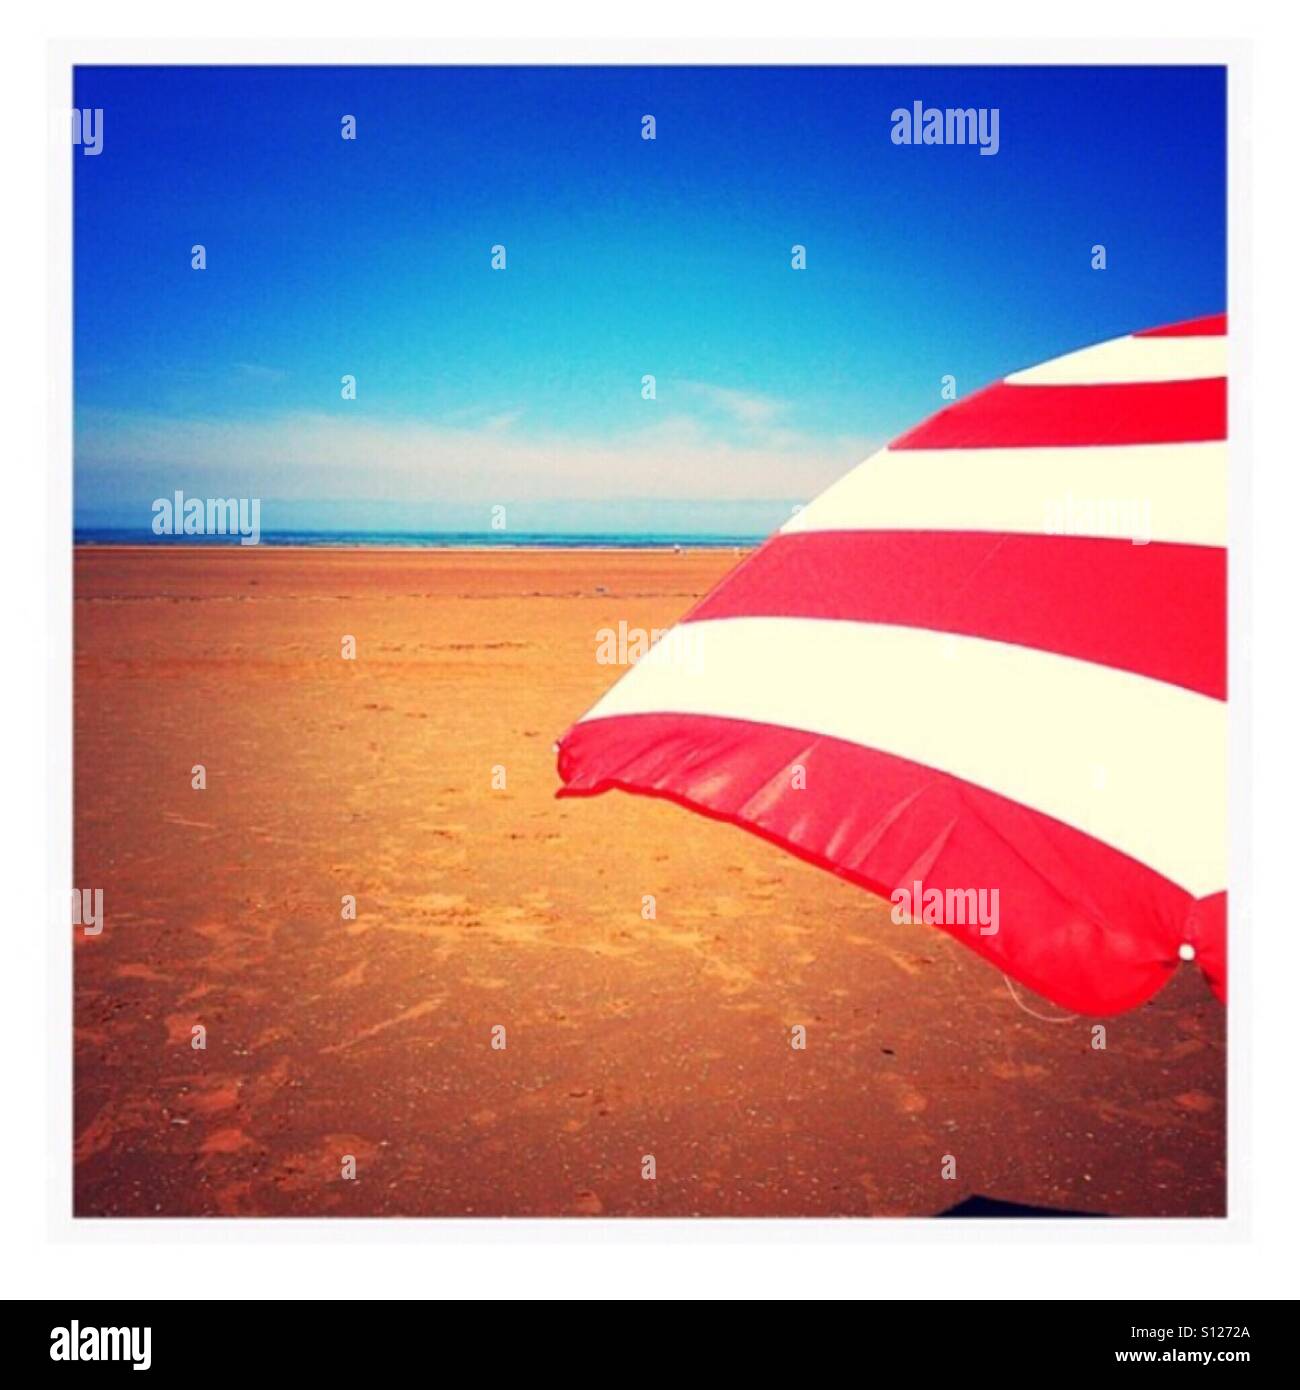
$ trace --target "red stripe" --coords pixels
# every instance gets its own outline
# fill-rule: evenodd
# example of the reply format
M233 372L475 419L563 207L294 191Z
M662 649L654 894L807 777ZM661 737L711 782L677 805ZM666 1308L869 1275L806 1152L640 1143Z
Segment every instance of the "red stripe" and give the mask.
M1059 536L905 531L901 532L806 532L774 537L734 571L688 615L687 621L757 616L826 619L889 624L968 635L1040 649L1136 673L1226 699L1226 551L1210 547Z
M933 416L889 445L892 450L957 448L1097 446L1218 440L1226 438L1226 378L1166 382L1071 386L1018 386L997 383Z
M1131 336L1141 338L1179 337L1188 336L1225 336L1227 332L1227 314L1220 314L1190 320L1137 332Z
M656 714L597 719L576 724L563 739L559 753L560 795L590 795L614 788L667 799L748 830L883 897L919 879L926 888L999 890L998 934L981 935L978 923L942 928L1021 982L1062 1006L1088 1014L1111 1014L1137 1005L1156 993L1177 967L1179 945L1190 940L1217 994L1224 998L1225 920L1222 894L1198 904L1186 892L1138 862L1070 827L958 778L855 744L786 728L711 717ZM804 786L795 790L797 767Z

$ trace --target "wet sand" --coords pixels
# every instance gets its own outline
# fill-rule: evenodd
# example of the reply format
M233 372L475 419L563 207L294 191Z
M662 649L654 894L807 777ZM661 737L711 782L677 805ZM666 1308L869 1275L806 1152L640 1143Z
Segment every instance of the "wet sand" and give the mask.
M620 795L557 802L553 742L618 674L594 659L599 628L668 626L737 560L733 553L329 551L82 548L75 553L75 859L77 884L104 888L105 930L75 939L75 1210L78 1215L624 1216L931 1215L976 1192L1010 1201L1121 1215L1221 1214L1224 1209L1224 1013L1191 966L1149 1005L1106 1023L1106 1050L1092 1047L1092 1022L1041 1023L1015 1004L1001 975L934 928L892 924L887 905L751 836L662 802ZM791 1026L807 1027L807 1050L791 1049ZM641 919L642 895L656 895L657 920ZM343 894L357 898L356 920L341 917ZM356 638L356 660L341 659L343 636ZM191 767L202 763L207 788L191 788Z

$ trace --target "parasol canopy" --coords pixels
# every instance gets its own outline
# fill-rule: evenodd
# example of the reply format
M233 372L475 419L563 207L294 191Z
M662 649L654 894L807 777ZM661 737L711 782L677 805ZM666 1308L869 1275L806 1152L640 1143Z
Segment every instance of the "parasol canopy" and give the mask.
M1093 1015L1120 1012L1154 995L1182 961L1196 960L1220 1000L1226 998L1226 317L1215 316L1120 337L1016 373L934 415L844 476L742 562L562 737L557 758L563 797L618 789L667 799L744 828L879 895L911 903L913 921L933 921L1021 983L1065 1007ZM922 910L936 890L949 907L996 889L997 923Z

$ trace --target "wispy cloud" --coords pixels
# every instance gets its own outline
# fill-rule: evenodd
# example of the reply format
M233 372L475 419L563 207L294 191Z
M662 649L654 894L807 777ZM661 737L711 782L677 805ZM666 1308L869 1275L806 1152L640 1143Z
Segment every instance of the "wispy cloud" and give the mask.
M379 421L346 413L303 413L266 420L177 419L131 413L81 412L76 444L77 486L153 489L159 496L179 485L191 491L317 499L359 497L423 500L450 498L465 500L607 498L755 499L813 496L872 450L872 440L809 434L774 423L778 414L740 405L741 393L725 393L730 411L747 410L752 426L745 431L726 430L692 414L649 412L645 424L606 435L525 431L514 414L481 420L473 427L427 421Z
M770 425L787 409L784 403L760 394L705 382L686 380L668 383L667 400L670 404L676 392L688 408L703 407L706 413L720 414L746 427L755 428Z

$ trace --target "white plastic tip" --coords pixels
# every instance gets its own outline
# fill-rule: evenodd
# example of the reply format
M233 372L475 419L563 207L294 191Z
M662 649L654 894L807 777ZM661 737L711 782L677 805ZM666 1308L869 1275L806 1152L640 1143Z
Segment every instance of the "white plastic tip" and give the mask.
M1182 943L1179 948L1178 955L1181 960L1189 962L1194 960L1196 955L1195 947L1189 943Z

